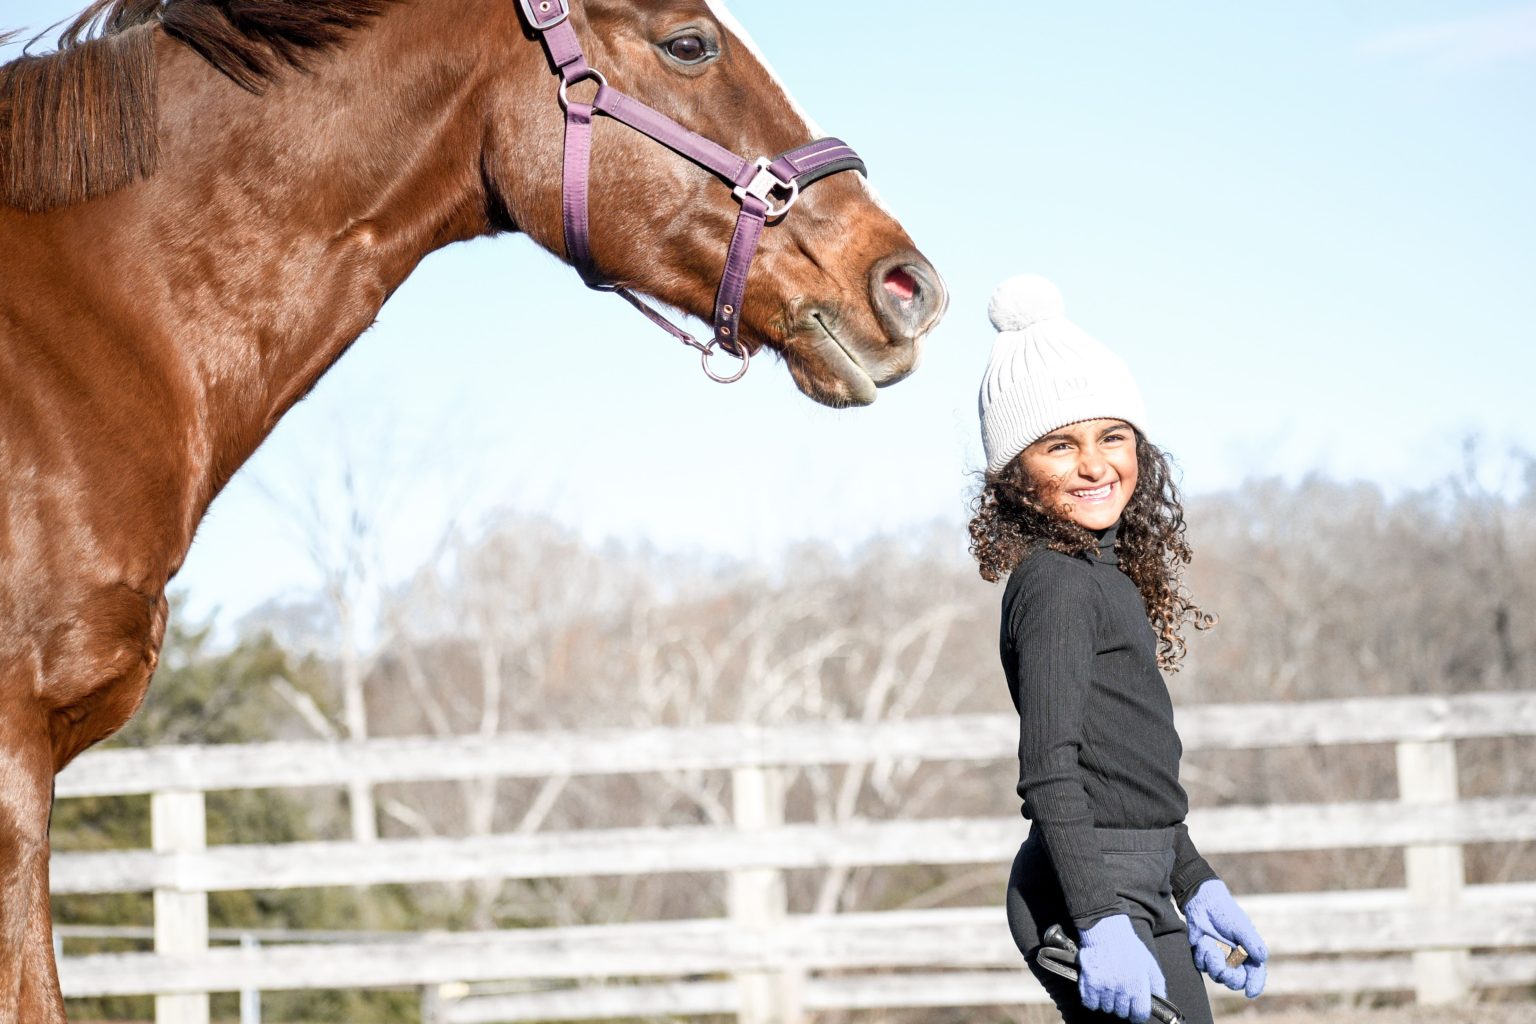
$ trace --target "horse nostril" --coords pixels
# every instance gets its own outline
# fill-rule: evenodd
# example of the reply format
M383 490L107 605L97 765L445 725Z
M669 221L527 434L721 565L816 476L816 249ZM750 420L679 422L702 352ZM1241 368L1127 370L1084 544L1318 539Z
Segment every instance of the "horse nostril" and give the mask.
M910 308L921 287L917 279L903 267L895 267L886 273L883 280L883 285L887 293L895 298L903 310Z
M911 250L888 257L876 263L870 274L870 295L876 316L892 340L902 343L913 341L924 334L934 326L947 304L947 296L941 280L928 261Z

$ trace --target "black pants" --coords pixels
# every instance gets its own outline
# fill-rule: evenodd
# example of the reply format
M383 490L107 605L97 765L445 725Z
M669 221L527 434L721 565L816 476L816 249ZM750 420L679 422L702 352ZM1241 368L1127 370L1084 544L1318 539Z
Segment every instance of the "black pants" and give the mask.
M1212 1024L1212 1016L1202 977L1195 965L1184 922L1175 910L1170 881L1174 861L1173 830L1096 829L1121 912L1128 915L1136 933L1158 959L1167 984L1167 996L1191 1024ZM1014 860L1006 897L1010 930L1032 973L1042 982L1066 1023L1124 1021L1113 1014L1085 1009L1076 985L1038 966L1035 955L1045 930L1053 923L1060 924L1073 939L1079 937L1067 911L1053 865L1038 832L1033 829Z

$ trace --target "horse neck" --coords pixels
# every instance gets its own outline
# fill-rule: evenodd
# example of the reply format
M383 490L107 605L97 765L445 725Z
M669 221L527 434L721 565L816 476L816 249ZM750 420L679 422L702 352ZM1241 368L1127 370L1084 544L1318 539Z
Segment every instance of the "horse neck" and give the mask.
M159 279L148 293L167 297L154 313L183 363L178 369L201 393L194 430L208 455L200 495L205 506L275 425L373 321L386 299L428 253L447 244L492 231L478 157L483 131L476 53L445 51L422 37L407 3L361 32L340 52L320 59L313 74L284 73L262 97L238 90L180 44L160 38L160 171L142 187L128 190L131 233L147 241L153 252L137 264Z

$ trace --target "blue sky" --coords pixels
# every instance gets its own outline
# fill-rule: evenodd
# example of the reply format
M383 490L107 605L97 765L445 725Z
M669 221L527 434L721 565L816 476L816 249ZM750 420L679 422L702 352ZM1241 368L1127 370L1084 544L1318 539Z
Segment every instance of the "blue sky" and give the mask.
M401 574L422 558L450 519L471 527L498 505L552 513L590 536L769 557L794 540L817 537L844 545L941 518L959 521L979 453L974 396L991 340L985 301L999 279L1029 269L1058 282L1074 320L1127 358L1148 397L1154 439L1176 454L1189 492L1217 490L1256 476L1300 477L1315 471L1406 490L1455 470L1465 436L1480 435L1495 479L1503 449L1536 450L1529 389L1536 374L1536 131L1536 4L1370 0L1280 4L976 1L935 22L933 4L736 0L731 5L806 109L865 155L873 182L947 280L953 301L918 373L866 409L836 412L812 406L768 360L729 388L706 382L692 357L614 298L585 292L573 274L520 237L480 241L432 256L384 310L379 323L284 424L214 507L179 581L197 611L235 615L264 598L314 584L304 545L283 508L314 492L324 518L338 515L343 464L378 522L386 571ZM81 0L6 0L4 23L40 27L75 10Z

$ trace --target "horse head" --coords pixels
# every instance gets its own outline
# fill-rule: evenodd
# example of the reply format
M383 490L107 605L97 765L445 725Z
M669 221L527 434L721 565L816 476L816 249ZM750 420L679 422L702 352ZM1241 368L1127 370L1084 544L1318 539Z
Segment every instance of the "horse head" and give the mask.
M781 354L800 390L819 402L836 407L871 403L878 388L901 380L917 366L924 337L939 320L948 301L941 278L856 171L831 174L798 196L793 210L764 230L740 312L740 339L750 352L765 346ZM822 135L792 99L720 0L575 0L568 12L586 61L596 74L570 85L571 98L591 96L599 81L646 104L694 133L750 160L803 146ZM707 320L716 307L718 284L742 206L722 178L619 121L598 116L591 130L589 213L592 264L605 282L651 296ZM563 113L555 79L543 62L507 58L487 109L485 168L507 222L570 262L562 212ZM496 45L539 53L534 33L513 0L498 0Z

